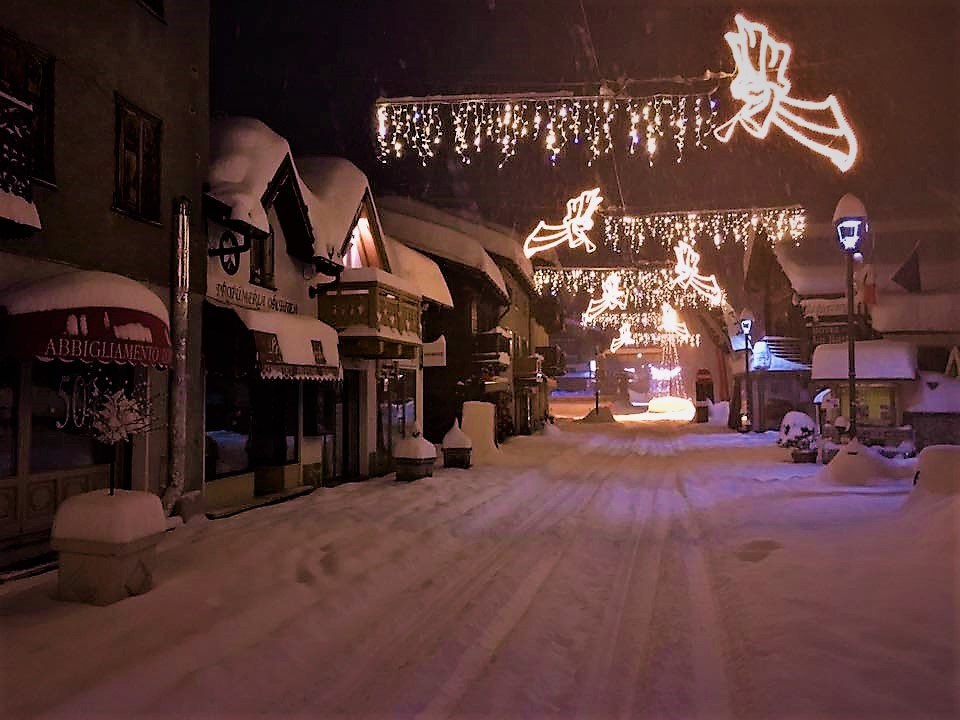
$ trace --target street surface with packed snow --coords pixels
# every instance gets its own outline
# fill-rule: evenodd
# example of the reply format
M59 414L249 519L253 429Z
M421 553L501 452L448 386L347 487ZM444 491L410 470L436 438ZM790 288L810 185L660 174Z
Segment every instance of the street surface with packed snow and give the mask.
M150 717L207 718L283 717L656 718L943 718L959 716L958 496L932 496L912 487L912 470L864 484L837 484L816 464L793 464L773 433L741 435L718 427L559 423L540 436L512 438L492 461L468 470L438 469L433 477L399 485L389 477L317 491L302 498L213 522L198 518L164 535L157 586L152 591L104 608L55 601L55 572L0 586L0 714L4 717Z

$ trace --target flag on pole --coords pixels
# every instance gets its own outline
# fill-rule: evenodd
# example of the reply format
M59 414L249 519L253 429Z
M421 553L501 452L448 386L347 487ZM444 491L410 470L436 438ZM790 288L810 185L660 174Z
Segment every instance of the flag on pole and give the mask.
M922 290L920 273L918 249L919 245L919 240L904 263L894 274L891 279L909 292L919 292Z

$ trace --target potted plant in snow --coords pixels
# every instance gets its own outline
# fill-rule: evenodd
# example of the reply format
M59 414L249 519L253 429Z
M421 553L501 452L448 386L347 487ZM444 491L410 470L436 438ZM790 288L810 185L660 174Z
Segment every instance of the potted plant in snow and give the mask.
M785 446L791 448L791 456L794 463L816 463L818 451L816 444L816 438L813 429L808 427L802 427L797 434L790 438L785 442Z
M445 467L469 468L471 464L472 441L468 435L463 432L457 419L454 419L453 425L443 438L442 449Z
M166 528L166 517L160 498L154 493L117 489L111 472L110 488L71 496L60 505L55 516L51 536L51 547L59 552L58 595L60 599L100 605L106 605L151 590L157 560L156 545ZM94 382L92 389L93 407L91 425L94 436L98 441L111 445L129 441L132 436L149 430L152 426L151 403L145 396L128 396L124 388L101 391Z
M434 445L421 436L419 425L415 424L410 435L403 438L394 448L393 454L396 468L396 481L406 482L432 476L432 472L436 457L436 449Z

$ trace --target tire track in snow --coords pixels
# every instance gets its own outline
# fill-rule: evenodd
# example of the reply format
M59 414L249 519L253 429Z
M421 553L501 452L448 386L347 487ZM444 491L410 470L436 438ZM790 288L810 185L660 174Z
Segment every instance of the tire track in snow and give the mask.
M434 585L427 592L433 591L427 598L423 592L408 589L400 603L391 604L390 612L393 617L410 617L412 622L387 628L385 632L371 634L355 650L356 657L377 660L386 667L382 677L388 677L399 668L412 665L422 656L420 649L425 640L433 638L451 626L489 583L493 581L504 568L516 560L513 546L528 542L530 537L544 535L583 507L595 491L591 477L573 485L567 485L559 492L552 493L554 482L543 484L548 498L523 518L478 558L471 558L460 566L458 575L442 585ZM332 678L332 684L323 689L319 704L324 707L350 708L352 712L370 699L368 690L371 668L369 664L362 663ZM561 456L554 462L565 466L567 475L580 474L580 469Z
M688 596L691 626L694 701L699 716L711 720L725 720L734 716L728 673L732 671L730 644L728 638L729 631L724 628L720 607L720 599L714 588L715 583L704 548L706 541L695 509L688 498L682 477L677 477L677 489L684 511L679 518L686 535L684 548L681 553L690 589Z
M667 517L657 505L662 487L653 487L646 512L636 512L631 525L632 538L628 552L621 558L613 584L612 601L607 604L596 638L584 685L579 691L574 716L580 718L612 717L618 715L617 710L627 711L632 704L633 689L641 672L640 664L628 662L632 658L642 657L652 631L653 612L668 526ZM621 676L617 666L619 660L632 670ZM630 712L621 712L620 716L629 716Z

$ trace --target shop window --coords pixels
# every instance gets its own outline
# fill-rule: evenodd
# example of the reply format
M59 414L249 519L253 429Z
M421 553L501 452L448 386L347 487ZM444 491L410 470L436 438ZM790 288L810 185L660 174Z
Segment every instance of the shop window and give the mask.
M18 384L20 364L12 360L0 360L0 478L8 477L16 474L18 398Z
M35 473L84 467L111 463L114 456L113 448L92 438L91 421L93 416L92 389L94 381L101 385L126 386L131 378L129 368L112 368L94 372L53 362L49 363L35 361L32 366L31 395L30 472Z
M28 128L30 135L29 146L32 151L32 177L53 184L55 180L53 152L54 86L54 59L48 54L23 42L10 33L0 30L0 91L31 108Z
M116 151L114 208L136 217L158 223L161 218L161 121L143 111L119 95L116 95Z
M247 383L226 373L210 372L207 378L206 405L206 446L205 450L207 474L208 479L245 472L251 469L250 446L251 411L250 393Z
M250 283L270 289L276 289L274 284L275 252L275 238L272 225L270 231L266 236L252 238L250 254Z
M299 383L290 381L260 381L253 384L253 430L251 438L251 461L257 465L281 465L295 463L299 461L298 433L299 395Z

